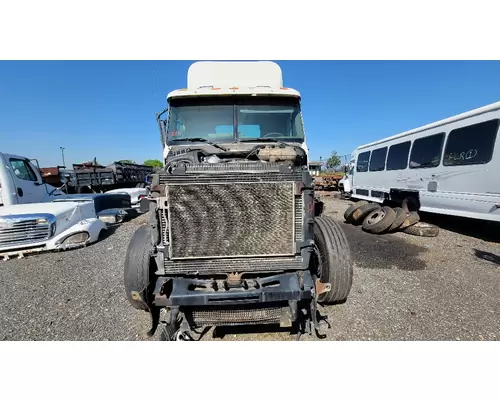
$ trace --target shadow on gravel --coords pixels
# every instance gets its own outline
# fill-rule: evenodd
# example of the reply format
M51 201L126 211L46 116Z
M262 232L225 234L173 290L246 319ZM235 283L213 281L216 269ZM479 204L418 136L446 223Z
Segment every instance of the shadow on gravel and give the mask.
M472 219L468 218L442 215L420 212L421 221L433 224L443 229L463 235L472 237L489 242L500 243L500 236L498 235L500 224L495 222Z
M416 271L426 269L426 263L418 258L419 254L428 251L423 247L417 246L394 236L389 234L385 235L376 235L363 232L360 227L345 223L341 225L348 239L352 254L356 263L357 267L371 269L395 269L409 271Z
M476 249L474 249L475 256L481 259L488 261L497 265L500 265L500 256L496 255L492 253L483 251Z
M91 245L96 244L105 240L113 234L121 224L120 223L116 224L108 225L106 230L102 230L100 233L99 238L99 240L92 244L88 246L87 247L91 246Z

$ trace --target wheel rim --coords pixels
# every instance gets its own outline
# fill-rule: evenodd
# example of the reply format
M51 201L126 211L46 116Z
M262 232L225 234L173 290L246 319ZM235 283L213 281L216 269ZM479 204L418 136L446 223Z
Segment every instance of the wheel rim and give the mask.
M385 216L386 215L385 210L384 210L381 208L372 213L367 219L367 224L370 225L375 224L381 221Z

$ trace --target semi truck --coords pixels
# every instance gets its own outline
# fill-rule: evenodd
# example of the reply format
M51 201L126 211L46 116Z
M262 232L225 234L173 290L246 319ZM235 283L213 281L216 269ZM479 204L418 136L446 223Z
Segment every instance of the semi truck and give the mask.
M126 298L134 308L150 313L152 324L148 334L153 336L159 329L162 340L196 340L200 338L198 329L214 326L268 324L297 328L298 335L315 332L321 337L322 320L319 315L317 304L335 304L346 301L352 285L353 269L349 246L345 235L337 222L321 213L323 204L315 198L313 181L308 168L308 151L301 109L301 94L296 90L284 86L281 67L275 62L196 62L189 67L186 88L172 91L167 96L167 109L157 114L164 159L164 170L151 176L151 194L142 205L148 209L148 223L137 228L128 244L124 266L124 282Z

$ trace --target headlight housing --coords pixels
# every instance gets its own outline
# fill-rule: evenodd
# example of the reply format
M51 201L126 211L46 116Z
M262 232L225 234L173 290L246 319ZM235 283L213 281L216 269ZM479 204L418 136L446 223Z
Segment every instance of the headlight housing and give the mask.
M84 243L88 240L90 236L88 232L78 232L70 235L63 240L62 239L61 244L65 245L80 244Z
M51 223L50 228L50 233L49 237L53 237L55 235L57 226L56 227L56 222L52 222L54 223Z

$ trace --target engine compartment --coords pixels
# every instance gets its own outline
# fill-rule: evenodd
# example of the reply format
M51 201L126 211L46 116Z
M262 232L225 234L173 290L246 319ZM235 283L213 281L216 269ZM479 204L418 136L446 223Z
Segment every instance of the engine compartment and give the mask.
M307 165L307 153L299 146L283 143L263 143L251 146L238 147L227 149L212 148L209 146L205 146L182 148L174 148L168 155L165 161L165 172L169 174L174 174L177 170L182 169L191 164L200 164L208 166L209 164L240 163L269 163L289 167L298 167Z

